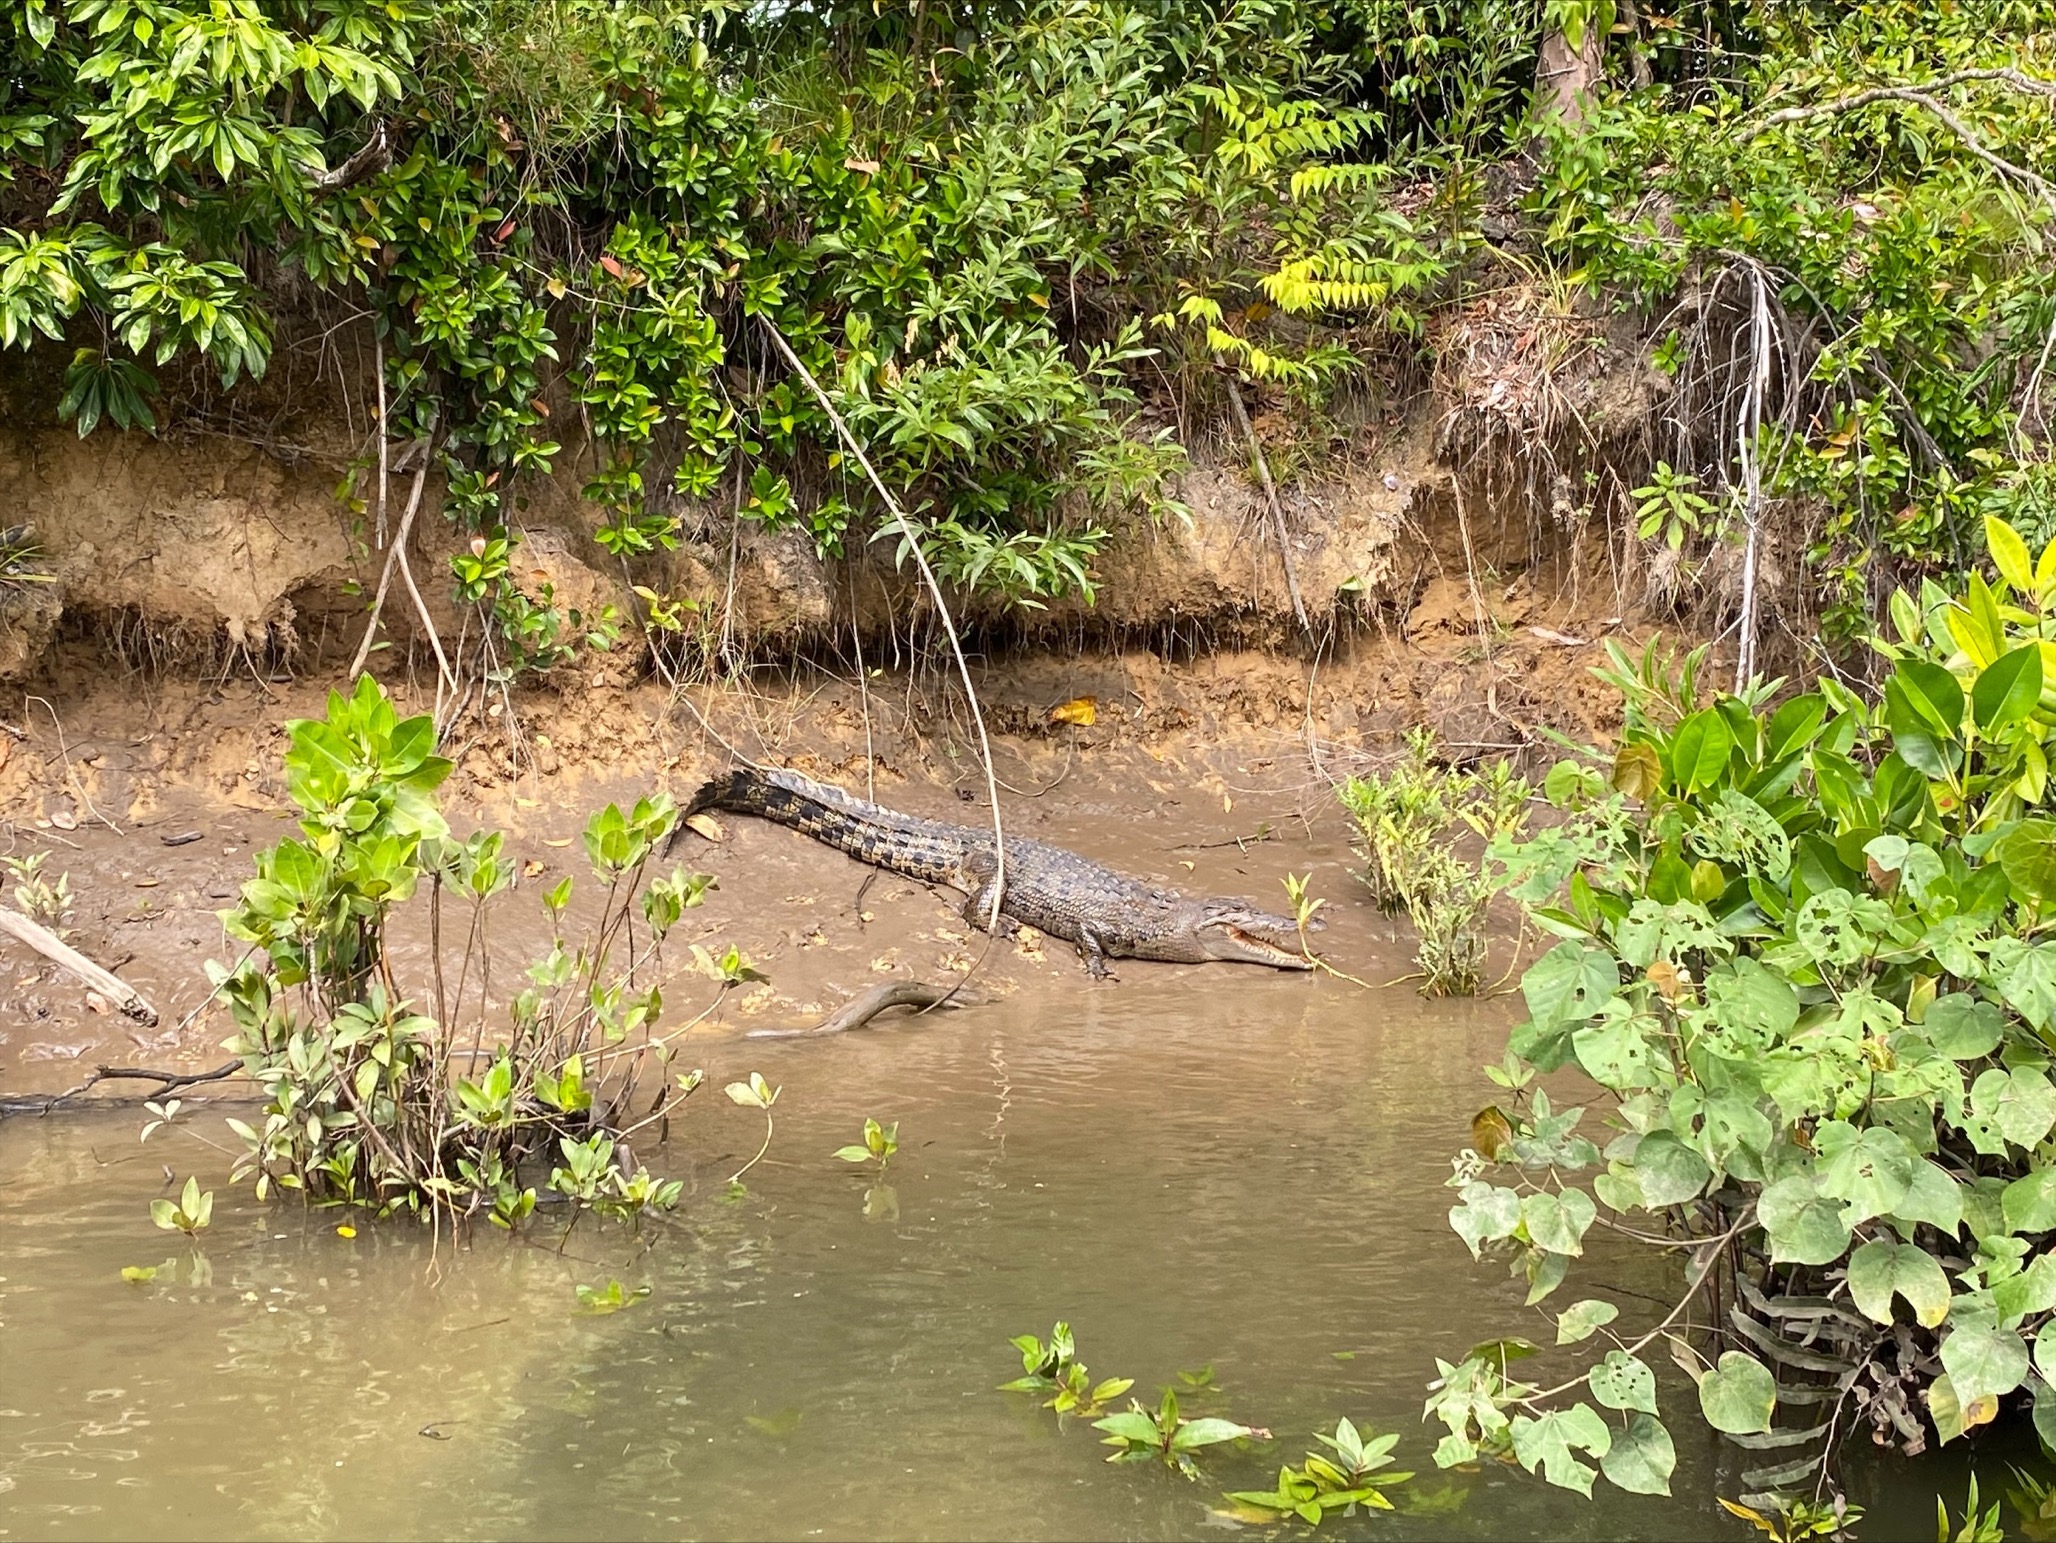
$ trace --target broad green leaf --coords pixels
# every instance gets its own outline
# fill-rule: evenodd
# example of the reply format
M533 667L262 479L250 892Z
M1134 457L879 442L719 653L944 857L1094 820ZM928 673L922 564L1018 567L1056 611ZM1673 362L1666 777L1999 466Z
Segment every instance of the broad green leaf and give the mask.
M1692 714L1679 723L1670 744L1670 758L1674 782L1681 793L1688 794L1714 785L1725 768L1732 749L1732 735L1724 717L1713 707Z
M1936 1259L1914 1245L1880 1238L1859 1247L1850 1257L1846 1277L1852 1297L1860 1311L1878 1323L1891 1323L1893 1295L1904 1296L1922 1327L1937 1328L1950 1311L1950 1286Z
M2003 1038L2004 1018L1998 1007L1966 993L1957 992L1941 996L1930 1004L1921 1028L1938 1053L1956 1060L1980 1059L1995 1050Z
M1632 1158L1634 1174L1646 1202L1651 1209L1683 1203L1697 1197L1712 1176L1712 1170L1700 1156L1667 1131L1654 1131L1642 1139Z
M1521 1222L1521 1198L1516 1191L1474 1180L1461 1191L1462 1204L1451 1208L1449 1215L1450 1225L1467 1244L1476 1259L1482 1243L1511 1236Z
M1171 1441L1173 1450L1190 1450L1254 1435L1253 1428L1225 1419L1208 1417L1189 1420L1179 1426Z
M2045 908L2050 899L2056 896L2056 821L2043 817L2021 819L1996 844L1991 854L2004 872L2016 898L2039 909Z
M1582 1237L1596 1216L1596 1207L1590 1196L1580 1189L1567 1187L1558 1195L1539 1193L1526 1196L1521 1203L1522 1220L1531 1243L1552 1253L1575 1256L1582 1254Z
M1768 1430L1777 1399L1774 1376L1762 1363L1738 1351L1726 1351L1720 1357L1717 1365L1699 1380L1700 1403L1705 1418L1715 1429L1731 1435L1757 1434Z
M2056 944L2046 942L2027 947L2010 938L1994 943L1991 954L1991 976L2003 1000L2038 1030L2046 1030L2056 1023Z
M1818 1190L1824 1195L1848 1202L1841 1215L1842 1224L1852 1227L1868 1219L1891 1212L1903 1200L1911 1184L1915 1155L1903 1137L1888 1128L1874 1126L1858 1129L1845 1121L1824 1123L1815 1133Z
M1965 704L1962 689L1955 677L1946 668L1917 659L1903 659L1896 667L1890 682L1902 689L1907 700L1929 728L1946 739L1960 734Z
M1963 1215L1961 1191L1957 1181L1935 1164L1923 1159L1915 1163L1907 1192L1892 1214L1902 1222L1926 1222L1952 1238L1959 1232Z
M1614 1434L1611 1447L1601 1459L1601 1469L1607 1479L1617 1487L1630 1493L1668 1496L1676 1459L1673 1442L1663 1424L1649 1413L1633 1412L1625 1430Z
M1617 1410L1638 1410L1653 1414L1657 1413L1655 1376L1647 1365L1625 1351L1617 1349L1610 1352L1588 1372L1587 1382L1594 1398L1602 1407Z
M1562 1346L1581 1342L1618 1317L1619 1309L1612 1303L1597 1299L1583 1299L1558 1314L1556 1344Z
M1602 1460L1612 1445L1612 1432L1606 1421L1587 1405L1581 1403L1568 1410L1551 1411L1538 1417L1518 1416L1510 1424L1515 1457L1531 1474L1539 1467L1546 1481L1590 1497L1595 1471L1572 1455L1580 1450Z
M1752 958L1742 957L1708 971L1705 986L1708 1004L1715 1019L1726 1031L1745 1030L1770 1043L1779 1043L1790 1034L1800 1014L1797 994L1788 982Z
M1840 1258L1850 1246L1850 1227L1842 1219L1843 1205L1821 1195L1811 1174L1792 1174L1766 1187L1759 1198L1758 1215L1771 1244L1771 1256L1773 1263L1828 1264Z
M2029 1372L2029 1353L2019 1334L2013 1330L1962 1324L1953 1327L1941 1345L1940 1356L1961 1406L1968 1410L1980 1396L2000 1397L2018 1387Z
M2056 1229L2056 1168L2035 1168L2022 1177L2008 1184L2002 1195L2002 1213L2008 1230L2019 1233L2041 1233Z
M1972 688L1973 714L1979 730L1989 734L2027 717L2039 701L2042 685L2040 648L2031 642L2005 653L1980 672Z

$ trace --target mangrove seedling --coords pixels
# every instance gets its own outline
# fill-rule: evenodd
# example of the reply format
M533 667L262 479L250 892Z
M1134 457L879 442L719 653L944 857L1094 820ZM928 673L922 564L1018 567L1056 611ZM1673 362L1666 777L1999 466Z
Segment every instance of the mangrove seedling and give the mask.
M1094 1415L1109 1400L1119 1397L1133 1386L1133 1378L1110 1378L1093 1385L1085 1366L1075 1359L1075 1342L1068 1322L1057 1321L1047 1344L1033 1335L1018 1336L1010 1342L1022 1353L1024 1375L1000 1386L1002 1391L1050 1392L1044 1406L1062 1414Z
M1414 1476L1410 1472L1378 1473L1392 1462L1390 1454L1398 1439L1396 1434L1374 1435L1367 1441L1347 1417L1340 1419L1332 1437L1316 1432L1316 1439L1331 1450L1333 1457L1308 1452L1303 1468L1281 1467L1275 1491L1230 1492L1229 1498L1260 1510L1289 1513L1316 1527L1330 1510L1352 1515L1357 1506L1383 1510L1394 1509L1381 1488L1406 1482Z
M1952 1531L1949 1509L1940 1495L1936 1497L1937 1543L2005 1543L2006 1533L1999 1520L2000 1506L1996 1501L1981 1515L1979 1508L1979 1487L1977 1475L1973 1472L1969 1481L1968 1494L1961 1524Z
M202 1192L196 1177L188 1177L177 1204L165 1198L151 1202L151 1215L156 1226L164 1230L178 1230L190 1237L205 1229L210 1223L214 1197L212 1191Z
M740 1106L756 1108L763 1112L766 1124L765 1136L758 1152L731 1177L731 1185L739 1185L743 1176L761 1160L768 1148L773 1132L772 1109L781 1089L769 1086L760 1073L752 1072L747 1080L727 1084L724 1091L730 1100Z
M864 1121L861 1144L853 1143L839 1148L833 1155L847 1163L859 1164L875 1160L882 1177L892 1155L897 1151L897 1122L883 1126L875 1118L867 1117Z
M32 920L54 932L60 932L73 900L67 873L59 873L53 885L41 872L49 856L48 851L32 853L25 857L0 857L0 863L14 879L13 897L19 909Z
M1132 1462L1158 1459L1193 1480L1198 1476L1195 1453L1211 1446L1243 1438L1269 1439L1270 1431L1211 1416L1191 1420L1180 1416L1176 1390L1166 1389L1155 1412L1132 1399L1130 1409L1094 1420L1094 1428L1106 1432L1103 1443L1115 1449L1108 1462Z

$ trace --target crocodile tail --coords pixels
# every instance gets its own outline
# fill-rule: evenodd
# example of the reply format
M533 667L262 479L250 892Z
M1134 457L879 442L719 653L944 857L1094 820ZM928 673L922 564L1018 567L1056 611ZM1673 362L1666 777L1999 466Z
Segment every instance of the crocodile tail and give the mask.
M692 816L713 809L723 809L757 813L762 807L763 780L760 774L746 768L738 768L704 782L686 804L664 845L664 855L668 858L687 830L685 821Z

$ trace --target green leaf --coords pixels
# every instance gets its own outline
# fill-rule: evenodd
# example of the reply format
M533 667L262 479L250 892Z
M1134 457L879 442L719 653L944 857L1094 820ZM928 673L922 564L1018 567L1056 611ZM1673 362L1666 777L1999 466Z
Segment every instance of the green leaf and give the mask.
M1619 1309L1612 1303L1597 1299L1585 1299L1573 1304L1558 1315L1556 1345L1562 1346L1581 1342L1618 1317Z
M2003 1038L2004 1018L1998 1007L1966 993L1957 992L1941 996L1930 1004L1920 1028L1938 1053L1955 1060L1980 1059L1995 1050Z
M1617 1349L1610 1352L1589 1370L1587 1380L1595 1401L1603 1407L1616 1410L1637 1410L1655 1414L1657 1410L1655 1376L1646 1364L1623 1350Z
M1815 1133L1814 1147L1818 1158L1817 1183L1821 1194L1849 1202L1839 1218L1845 1226L1854 1226L1873 1217L1890 1213L1903 1199L1911 1183L1915 1155L1903 1137L1889 1128L1874 1126L1859 1129L1841 1120L1824 1123Z
M1996 843L1991 855L1998 862L2018 900L2040 909L2056 894L2056 820L2040 817L2021 819Z
M1882 1324L1891 1324L1893 1295L1904 1296L1922 1327L1936 1328L1946 1319L1950 1305L1950 1285L1939 1264L1928 1253L1912 1244L1878 1238L1859 1247L1850 1258L1846 1279L1855 1305L1868 1317Z
M1943 667L1921 660L1908 658L1899 662L1890 681L1902 689L1909 703L1929 727L1946 739L1960 735L1964 709L1964 696L1960 685L1952 673Z
M1821 1195L1811 1174L1792 1174L1766 1187L1759 1198L1758 1215L1770 1242L1772 1262L1821 1265L1834 1262L1846 1252L1851 1241L1850 1226L1842 1220L1843 1206Z
M1952 1238L1959 1231L1963 1216L1961 1191L1957 1181L1935 1164L1923 1159L1915 1163L1907 1192L1891 1215L1904 1222L1926 1222Z
M1632 1158L1632 1168L1646 1203L1652 1210L1689 1201L1701 1193L1712 1176L1712 1170L1698 1154L1667 1131L1658 1130L1643 1137Z
M1553 1253L1576 1256L1582 1254L1582 1236L1596 1218L1596 1206L1588 1194L1576 1188L1566 1188L1558 1195L1539 1193L1526 1196L1522 1202L1522 1221L1530 1239L1536 1246Z
M862 1163L871 1160L872 1154L866 1146L858 1145L845 1145L835 1151L832 1155L848 1163Z
M1716 708L1707 708L1689 716L1679 723L1670 744L1670 757L1674 782L1681 793L1687 794L1716 784L1726 766L1732 749L1732 735L1722 714Z
M1708 1423L1718 1430L1731 1435L1758 1434L1768 1430L1777 1399L1774 1376L1761 1362L1736 1350L1722 1353L1717 1365L1699 1380L1699 1394L1702 1411Z
M1612 1433L1604 1419L1582 1402L1568 1410L1552 1411L1535 1418L1520 1415L1510 1423L1514 1455L1528 1472L1536 1472L1538 1465L1548 1483L1576 1491L1589 1498L1595 1470L1578 1461L1573 1454L1581 1450L1601 1459L1612 1447Z
M2002 999L2038 1030L2046 1030L2056 1023L2056 944L2044 942L2027 948L2014 940L2002 938L1992 946L1991 973Z
M1521 1201L1517 1191L1474 1180L1461 1191L1462 1204L1451 1208L1449 1215L1450 1226L1467 1243L1476 1259L1482 1243L1510 1237L1521 1222Z
M2002 1213L2006 1227L2015 1233L2040 1233L2056 1229L2056 1168L2035 1168L2022 1177L2008 1184L2002 1194Z
M2005 653L1979 673L1971 691L1975 724L1987 735L2027 717L2039 701L2042 685L2040 644L2031 642Z
M1180 1451L1190 1450L1258 1434L1252 1428L1226 1419L1216 1418L1202 1418L1186 1421L1179 1426L1171 1441L1172 1450Z
M1631 1415L1625 1431L1616 1433L1610 1448L1600 1461L1605 1478L1619 1488L1630 1493L1669 1496L1669 1481L1677 1463L1674 1446L1665 1425L1648 1413L1637 1412Z
M1940 1355L1960 1404L1968 1409L1979 1397L2004 1395L2020 1385L2029 1372L2029 1352L2017 1331L1968 1324L1957 1324L1941 1344Z

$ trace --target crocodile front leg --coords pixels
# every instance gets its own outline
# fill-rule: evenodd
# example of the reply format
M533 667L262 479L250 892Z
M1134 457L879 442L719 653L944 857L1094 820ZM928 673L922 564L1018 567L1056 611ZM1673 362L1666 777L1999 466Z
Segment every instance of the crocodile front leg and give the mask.
M1090 926L1081 926L1077 946L1084 960L1088 974L1093 980L1112 980L1117 979L1109 968L1103 941L1098 931Z

